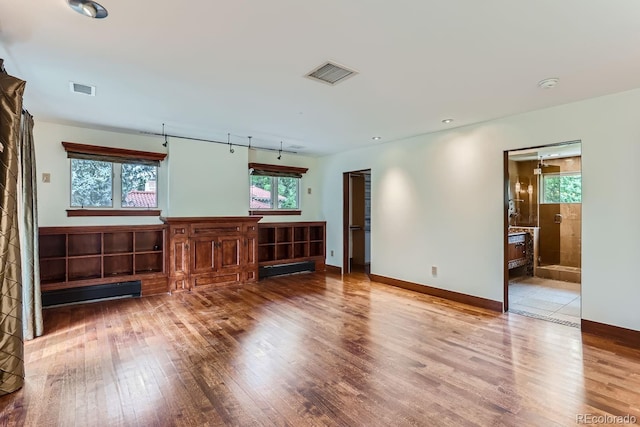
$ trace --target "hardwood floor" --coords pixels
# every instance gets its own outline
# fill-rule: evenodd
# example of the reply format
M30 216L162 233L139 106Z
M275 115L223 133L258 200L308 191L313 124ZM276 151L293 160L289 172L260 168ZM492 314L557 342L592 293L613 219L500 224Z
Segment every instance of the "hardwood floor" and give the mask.
M292 426L509 425L574 426L578 414L634 416L640 419L640 352L596 337L581 336L579 329L511 314L505 315L371 282L362 274L344 278L318 273L268 279L255 284L201 290L196 293L183 293L45 309L46 335L25 344L26 384L21 391L0 398L0 426L26 425L31 426L203 426L207 425L260 426Z

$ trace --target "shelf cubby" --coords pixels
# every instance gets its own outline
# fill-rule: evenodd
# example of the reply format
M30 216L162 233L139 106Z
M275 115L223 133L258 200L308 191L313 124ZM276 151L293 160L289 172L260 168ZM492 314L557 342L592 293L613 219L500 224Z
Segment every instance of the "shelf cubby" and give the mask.
M324 256L324 243L323 241L319 241L317 242L311 242L309 248L309 256L314 257L320 256Z
M98 255L102 253L102 233L88 233L84 234L68 234L68 256Z
M268 244L271 243L275 243L275 228L270 227L266 228L261 228L259 225L258 232L258 239L260 243Z
M275 257L275 245L271 244L266 244L268 245L259 245L258 248L258 261L261 262L269 261L274 259Z
M41 284L46 284L60 282L64 282L66 279L66 258L62 257L63 258L56 258L40 259L40 265L41 277L40 275Z
M309 240L312 241L320 241L324 240L324 226L310 226L309 229Z
M308 246L306 243L294 243L294 249L293 258L303 258L308 256L307 250Z
M129 253L133 252L133 232L113 232L111 233L103 233L104 254Z
M164 258L162 252L156 252L154 253L144 253L135 255L135 274L140 274L157 273L163 271Z
M68 261L68 280L72 281L94 279L98 279L102 277L102 256L98 255L99 256L86 256L71 258Z
M288 244L280 244L276 245L276 257L275 255L276 260L284 260L293 258L292 253L292 245L287 243Z
M39 256L41 259L46 258L66 257L66 234L52 234L43 236L39 241Z
M294 227L294 241L297 242L304 242L308 241L308 227L301 226L298 226Z
M163 247L163 234L162 230L154 230L152 231L143 231L135 232L135 252L141 252L162 251Z
M292 235L291 231L292 231L291 227L281 227L276 229L276 243L288 243L292 242Z
M126 255L105 255L103 260L104 274L105 277L121 276L126 275L131 275L134 273L133 268L133 254L128 254Z

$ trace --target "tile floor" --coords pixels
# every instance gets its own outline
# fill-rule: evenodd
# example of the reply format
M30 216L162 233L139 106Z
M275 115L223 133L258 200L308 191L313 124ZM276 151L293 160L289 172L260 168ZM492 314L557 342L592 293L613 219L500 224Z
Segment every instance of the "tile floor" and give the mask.
M580 284L535 277L520 277L509 280L509 311L514 313L575 327L580 327L581 309Z

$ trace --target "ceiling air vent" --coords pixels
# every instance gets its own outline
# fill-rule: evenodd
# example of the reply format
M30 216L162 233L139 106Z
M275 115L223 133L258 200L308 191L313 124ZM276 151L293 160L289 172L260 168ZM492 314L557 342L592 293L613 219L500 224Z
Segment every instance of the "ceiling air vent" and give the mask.
M357 72L332 62L328 61L307 74L306 77L331 85L334 85L358 73Z
M96 87L94 86L86 85L73 82L69 82L71 92L81 94L92 96L95 96Z

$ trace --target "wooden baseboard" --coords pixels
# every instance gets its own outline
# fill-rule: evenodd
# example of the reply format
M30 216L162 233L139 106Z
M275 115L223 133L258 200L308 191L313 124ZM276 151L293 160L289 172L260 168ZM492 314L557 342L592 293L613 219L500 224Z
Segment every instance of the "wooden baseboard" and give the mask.
M503 311L503 306L502 302L469 295L452 291L432 287L415 283L373 274L369 274L370 280L382 283L410 290L450 300L457 302L491 310L502 313Z
M629 347L640 348L640 331L625 328L583 319L581 321L581 332L609 339L618 343Z
M340 275L342 274L342 270L341 267L334 266L332 265L326 264L325 269L326 272L329 273Z

